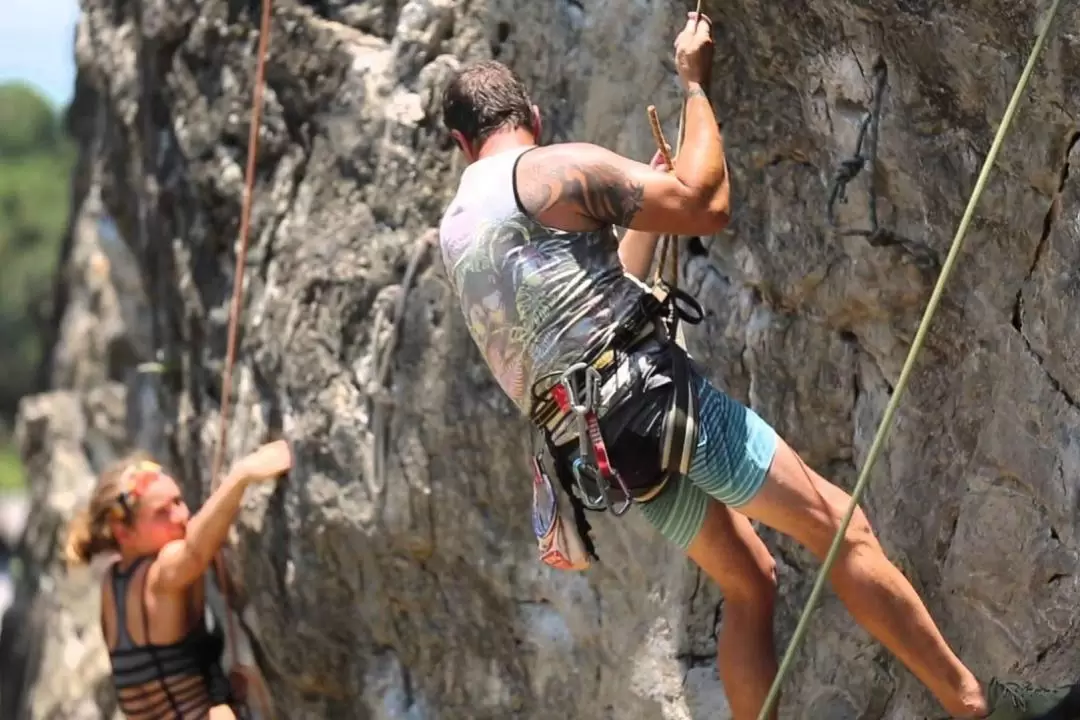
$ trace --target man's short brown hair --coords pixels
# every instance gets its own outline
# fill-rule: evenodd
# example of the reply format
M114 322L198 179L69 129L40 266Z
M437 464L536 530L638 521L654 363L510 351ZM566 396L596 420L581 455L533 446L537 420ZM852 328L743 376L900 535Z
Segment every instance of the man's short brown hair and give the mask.
M524 85L515 73L508 67L496 61L483 61L468 66L459 71L444 90L442 110L444 123L448 129L458 131L470 142L482 141L497 130L523 127L535 132L533 125L532 106Z

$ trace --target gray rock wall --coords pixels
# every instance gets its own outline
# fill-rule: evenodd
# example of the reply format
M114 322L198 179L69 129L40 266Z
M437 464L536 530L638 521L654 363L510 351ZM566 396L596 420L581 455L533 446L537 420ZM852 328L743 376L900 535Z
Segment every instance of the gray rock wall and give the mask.
M293 440L297 467L280 487L253 490L246 499L231 567L244 584L245 618L280 711L288 718L727 717L714 666L714 632L724 610L717 590L635 517L596 521L602 565L585 575L550 574L532 558L522 423L481 364L450 295L429 235L461 169L437 118L440 87L458 62L494 56L512 64L536 93L552 139L583 138L645 160L653 149L644 108L656 103L673 138L680 99L669 48L688 7L674 3L409 0L409 2L275 2L230 450L234 455L279 431ZM815 467L850 488L876 427L996 127L1032 43L1045 2L900 3L812 0L783 4L741 0L718 7L714 98L727 143L735 204L730 229L685 253L684 276L710 313L689 340L718 382L769 420ZM1080 201L1067 163L1080 161L1080 8L1066 4L999 159L865 503L887 550L924 594L949 638L978 674L1016 671L1041 680L1065 679L1077 668L1078 506L1080 359L1067 319L1079 308ZM205 494L217 413L243 178L258 18L248 2L84 2L77 49L81 80L94 87L107 130L89 151L102 162L99 195L138 259L149 305L146 355L160 352L168 368L165 437L194 499ZM827 596L784 695L784 718L903 718L941 715L933 700ZM831 177L854 148L859 123L871 103L877 57L888 67L875 163L850 183L834 229L825 220ZM786 644L817 567L803 550L765 530L780 567L779 643ZM842 231L867 227L871 175L882 233L874 241Z

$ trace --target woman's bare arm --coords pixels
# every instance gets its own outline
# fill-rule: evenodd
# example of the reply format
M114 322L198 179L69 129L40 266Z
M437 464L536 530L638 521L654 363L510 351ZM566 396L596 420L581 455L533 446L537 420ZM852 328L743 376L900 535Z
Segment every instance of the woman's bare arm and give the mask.
M177 592L186 588L201 577L226 539L228 531L238 511L244 492L250 481L246 477L230 474L189 522L185 538L167 544L160 552L148 572L148 586L153 592L166 593Z
M184 538L167 544L160 552L148 572L147 583L152 592L173 593L184 590L202 576L225 541L229 528L236 516L245 489L253 482L273 478L287 471L291 466L292 458L287 444L280 440L263 446L237 463L199 511L190 519Z

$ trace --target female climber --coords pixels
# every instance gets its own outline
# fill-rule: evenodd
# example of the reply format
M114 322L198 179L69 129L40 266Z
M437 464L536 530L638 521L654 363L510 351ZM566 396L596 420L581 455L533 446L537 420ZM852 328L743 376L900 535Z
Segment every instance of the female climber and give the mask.
M121 710L129 720L191 719L235 720L230 689L219 660L225 644L220 634L210 634L205 624L203 575L224 542L247 485L274 478L290 470L292 459L288 444L280 440L264 445L236 463L199 512L191 516L175 480L144 454L137 453L108 468L100 477L88 507L74 518L69 528L67 555L70 565L86 565L98 554L110 552L119 554L107 570L102 586L102 627L110 655L114 684Z

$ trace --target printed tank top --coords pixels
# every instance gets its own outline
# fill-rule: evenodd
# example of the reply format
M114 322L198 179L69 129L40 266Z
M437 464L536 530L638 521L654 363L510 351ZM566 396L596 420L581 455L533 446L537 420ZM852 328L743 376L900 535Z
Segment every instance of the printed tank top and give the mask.
M475 162L464 171L457 190L440 223L440 244L444 264L473 338L502 389L527 417L532 409L534 382L550 373L560 373L594 349L605 347L621 323L632 314L646 286L624 272L618 254L618 240L612 227L586 232L568 232L550 228L531 218L520 206L514 178L518 158L536 146L511 149Z

